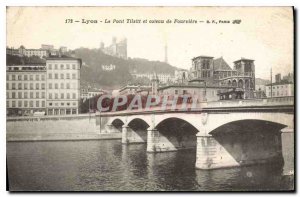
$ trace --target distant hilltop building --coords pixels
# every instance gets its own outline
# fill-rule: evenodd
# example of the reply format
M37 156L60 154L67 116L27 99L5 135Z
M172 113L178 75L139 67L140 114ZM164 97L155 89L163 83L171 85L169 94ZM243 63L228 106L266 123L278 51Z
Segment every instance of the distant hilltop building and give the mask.
M106 47L105 46L103 42L100 43L100 50L104 53L108 55L114 56L117 57L124 59L127 59L127 39L125 38L117 42L117 38L113 36L111 45Z

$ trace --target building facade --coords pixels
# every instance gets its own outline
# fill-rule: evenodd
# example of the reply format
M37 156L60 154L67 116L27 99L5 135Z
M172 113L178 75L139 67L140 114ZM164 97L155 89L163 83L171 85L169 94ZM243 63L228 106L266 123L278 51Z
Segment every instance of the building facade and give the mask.
M47 73L46 71L47 85L47 102L46 106L48 115L58 115L79 114L80 89L80 71L82 62L81 59L74 58L70 57L52 57L46 59Z
M194 79L200 79L206 81L207 84L212 84L216 85L217 84L221 86L227 86L231 88L236 88L240 89L243 93L243 98L247 99L254 97L255 87L255 69L254 60L242 58L234 62L234 66L233 69L228 65L222 57L215 59L213 57L205 56L200 56L192 59L192 67L191 71Z
M46 113L46 64L37 64L35 65L22 65L6 66L6 101L7 115L32 115L36 112Z
M269 97L285 97L294 96L294 82L293 84L292 80L287 80L287 78L281 79L281 74L277 74L276 76L275 74L275 83L267 84L266 87L266 96Z

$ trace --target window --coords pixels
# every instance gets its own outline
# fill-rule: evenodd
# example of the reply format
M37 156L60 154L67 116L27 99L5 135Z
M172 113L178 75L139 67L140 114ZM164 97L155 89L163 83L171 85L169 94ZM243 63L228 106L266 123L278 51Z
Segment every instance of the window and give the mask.
M30 107L33 107L33 101L30 101Z
M64 74L61 74L60 77L62 79L64 79Z
M10 107L9 106L9 101L6 101L6 108Z
M22 80L22 75L18 75L18 80Z
M12 88L13 90L17 88L15 86L17 85L14 83L12 83Z
M15 80L15 75L12 75L12 80Z
M33 92L30 92L30 98L33 98Z
M9 87L9 83L6 83L6 88L8 91Z
M39 92L36 92L36 98L39 98Z
M41 80L45 80L45 75L41 75Z
M28 80L28 76L26 75L24 75L24 80Z
M30 75L30 80L33 80L33 75Z
M49 93L49 99L52 99L52 93Z
M70 79L70 74L68 73L67 72L66 79Z
M50 72L48 75L49 80L50 79L52 79L52 74Z
M52 83L49 83L49 89L52 89Z
M16 105L15 101L12 101L12 107L15 107Z
M175 90L175 94L178 94L178 90Z
M24 107L28 107L28 101L24 101Z
M45 98L45 92L42 92L42 98Z
M72 69L75 70L76 69L75 64L72 64Z
M70 69L70 65L68 64L66 64L66 68L69 69Z
M64 65L62 64L60 65L61 69L64 69Z
M61 89L64 89L64 83L61 83Z
M58 85L59 84L55 83L55 89L58 89Z
M30 83L30 89L33 89L33 83Z
M58 69L58 65L56 63L55 65L55 69L57 70Z
M42 107L45 107L45 101L42 101Z
M64 93L61 93L61 99L64 99Z
M59 94L55 93L55 99L58 99L58 95Z
M70 93L67 93L67 99L70 99Z
M59 74L55 73L55 79L58 79L58 75Z
M72 79L76 79L76 74L73 73L72 75Z
M36 75L36 80L39 81L40 79L39 75Z
M24 92L24 98L28 98L28 93L26 92Z
M18 83L18 89L22 89L22 84L20 83Z
M22 92L18 92L18 98L21 99L22 99Z
M20 107L21 109L22 105L22 101L18 101L18 107Z
M52 64L48 64L48 69L51 70L52 68Z
M12 92L12 98L14 99L16 96L15 92Z
M70 84L68 82L66 85L66 89L70 89Z
M39 83L36 83L36 89L39 89Z
M76 94L74 92L72 96L74 100L75 98L76 100Z
M36 107L39 107L39 101L36 101Z
M45 89L45 83L42 83L41 86L42 89Z

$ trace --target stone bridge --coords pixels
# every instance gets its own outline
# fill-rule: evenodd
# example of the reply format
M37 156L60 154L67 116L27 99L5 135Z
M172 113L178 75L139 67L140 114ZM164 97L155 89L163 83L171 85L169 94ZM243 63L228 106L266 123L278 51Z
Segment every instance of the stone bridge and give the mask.
M196 149L196 168L201 169L211 169L273 162L278 164L283 163L281 137L283 129L293 131L294 127L294 97L286 97L284 98L278 98L251 100L222 101L214 102L199 103L196 108L183 110L161 110L154 108L150 111L145 111L141 110L100 113L96 115L96 127L100 133L107 133L122 132L122 144L141 143L147 143L147 152L153 153L157 152L174 151L185 149Z

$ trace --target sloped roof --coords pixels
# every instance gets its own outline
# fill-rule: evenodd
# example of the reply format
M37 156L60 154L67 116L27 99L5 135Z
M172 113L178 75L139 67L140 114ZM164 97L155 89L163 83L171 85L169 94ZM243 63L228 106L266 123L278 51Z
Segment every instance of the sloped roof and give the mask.
M223 58L224 57L219 57L221 58L214 59L213 62L214 69L215 71L220 70L224 71L225 70L229 70L231 71L232 69L226 62Z

